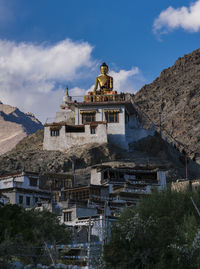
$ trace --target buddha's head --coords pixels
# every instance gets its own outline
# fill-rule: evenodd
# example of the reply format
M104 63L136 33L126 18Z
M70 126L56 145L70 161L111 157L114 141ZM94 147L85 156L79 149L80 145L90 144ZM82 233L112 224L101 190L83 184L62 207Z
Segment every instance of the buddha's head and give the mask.
M107 64L105 62L100 66L100 70L101 74L106 75L107 74L109 69L108 68Z

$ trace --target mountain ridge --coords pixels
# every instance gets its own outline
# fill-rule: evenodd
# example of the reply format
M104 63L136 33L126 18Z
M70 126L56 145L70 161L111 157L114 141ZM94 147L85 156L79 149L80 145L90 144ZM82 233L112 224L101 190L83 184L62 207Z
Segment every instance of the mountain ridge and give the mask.
M28 135L29 135L35 132L40 129L43 129L43 126L41 122L37 119L35 117L32 113L24 113L17 108L9 105L4 104L0 101L0 154L2 154L10 150L22 139Z

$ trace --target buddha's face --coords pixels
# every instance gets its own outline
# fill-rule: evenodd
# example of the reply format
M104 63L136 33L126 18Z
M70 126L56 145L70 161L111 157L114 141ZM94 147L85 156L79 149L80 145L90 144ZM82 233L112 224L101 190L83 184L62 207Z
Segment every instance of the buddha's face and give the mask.
M108 73L108 69L107 66L101 66L100 70L101 74L106 75Z

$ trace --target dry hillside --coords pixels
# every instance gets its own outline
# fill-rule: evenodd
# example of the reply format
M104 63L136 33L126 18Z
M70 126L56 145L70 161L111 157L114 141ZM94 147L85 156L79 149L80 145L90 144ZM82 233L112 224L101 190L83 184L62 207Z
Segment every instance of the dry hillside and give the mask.
M184 147L188 154L192 157L200 158L200 49L199 49L177 60L173 66L161 72L160 76L153 81L153 83L144 86L134 97L134 101L143 113L147 114L150 119L156 124L159 125L161 115L161 130L163 131L163 135L168 137L172 136L177 142L177 147L179 142L185 145Z
M33 114L29 113L25 113L21 112L18 108L3 104L0 101L0 155L10 150L23 138L30 134L35 132L39 129L43 129L43 125L35 118Z
M135 163L135 166L139 166L145 169L150 168L159 168L168 170L167 177L169 181L185 177L185 160L183 155L163 140L157 135L153 137L148 137L130 145L131 150L129 151L124 150L113 145L105 144L88 144L84 146L74 147L65 152L53 151L46 151L42 150L43 132L44 131L40 130L35 133L26 137L19 142L13 150L1 156L0 157L0 174L3 174L22 170L38 172L42 174L47 173L64 173L72 171L72 162L74 161L76 170L81 174L85 173L85 169L91 166L107 162L118 161L124 163ZM190 177L197 177L200 173L200 167L192 161L190 161L189 170Z

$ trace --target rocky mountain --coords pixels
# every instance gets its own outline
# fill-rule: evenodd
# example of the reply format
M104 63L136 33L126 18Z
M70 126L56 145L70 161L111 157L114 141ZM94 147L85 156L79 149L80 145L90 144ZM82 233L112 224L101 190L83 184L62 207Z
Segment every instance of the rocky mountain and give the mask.
M106 162L113 162L118 161L121 165L126 166L131 165L143 167L143 169L161 167L159 168L167 170L167 179L170 181L185 177L185 159L183 155L173 147L163 140L157 134L153 137L147 137L131 145L129 151L123 150L115 146L107 144L88 144L84 146L74 147L65 152L55 151L48 151L42 150L43 134L43 130L40 130L26 137L19 142L14 149L0 157L0 175L12 172L25 171L39 172L40 174L51 173L72 173L72 162L74 162L76 170L76 177L77 181L83 183L83 175L87 178L89 177L90 167L96 164L100 164ZM190 178L196 178L200 173L200 166L194 162L190 160L188 167Z
M129 151L123 150L112 145L106 144L101 145L97 144L93 144L80 147L74 147L65 152L53 151L46 151L42 150L43 136L43 129L24 138L16 145L14 149L0 157L0 174L23 170L44 173L63 173L70 172L72 167L72 163L75 162L76 169L82 174L89 167L96 164L117 161L124 163L132 162L135 166L139 165L144 167L158 167L168 169L167 177L169 181L185 177L185 169L186 159L182 151L186 151L190 158L188 165L189 178L193 178L198 177L200 173L200 165L194 160L200 161L200 78L200 49L199 49L190 54L178 59L173 66L161 72L160 77L156 78L152 83L143 87L135 96L131 97L139 111L144 124L157 125L157 130L162 132L162 136L168 138L168 141L173 141L175 145L171 145L165 141L158 135L142 139L136 143L131 143ZM30 131L28 122L36 123L36 129L43 128L33 116L22 113L18 109L0 104L0 126L3 126L0 130L0 142L12 140L11 130L13 130L13 137L17 136L19 127L19 135L23 128L25 135ZM9 128L13 124L13 129Z
M163 136L174 142L177 147L181 150L185 150L191 158L194 158L200 162L200 49L198 49L193 52L181 58L177 59L173 66L162 71L159 77L154 80L153 83L146 85L134 96L134 102L143 114L148 115L147 118L153 120L151 121L159 127L161 123L161 129Z
M0 102L0 154L2 154L12 149L20 140L28 135L33 133L37 131L39 129L43 129L43 126L41 122L35 118L35 116L31 113L25 113L21 112L18 108L7 105Z

